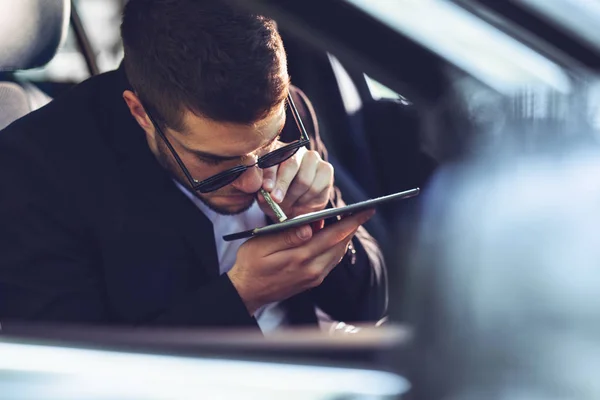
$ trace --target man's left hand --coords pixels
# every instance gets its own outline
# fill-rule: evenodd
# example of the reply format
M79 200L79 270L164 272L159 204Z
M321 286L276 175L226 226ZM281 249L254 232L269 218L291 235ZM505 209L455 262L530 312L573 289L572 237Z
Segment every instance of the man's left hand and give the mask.
M263 170L263 187L280 206L289 218L310 212L322 210L327 206L333 186L334 174L334 168L330 163L323 161L318 152L309 150L303 147L292 157L279 165ZM272 210L263 198L259 194L258 201L262 210L275 221L277 220Z

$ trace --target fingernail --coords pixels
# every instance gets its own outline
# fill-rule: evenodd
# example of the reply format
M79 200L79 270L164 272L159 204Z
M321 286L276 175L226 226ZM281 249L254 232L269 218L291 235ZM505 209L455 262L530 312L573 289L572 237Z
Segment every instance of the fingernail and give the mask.
M271 179L266 179L264 182L264 188L268 190L272 190L274 186L274 181Z
M299 238L303 240L310 238L312 231L310 227L308 226L304 226L298 229L297 229L296 233Z
M275 201L280 202L283 200L283 193L281 189L277 189L273 192L272 197Z

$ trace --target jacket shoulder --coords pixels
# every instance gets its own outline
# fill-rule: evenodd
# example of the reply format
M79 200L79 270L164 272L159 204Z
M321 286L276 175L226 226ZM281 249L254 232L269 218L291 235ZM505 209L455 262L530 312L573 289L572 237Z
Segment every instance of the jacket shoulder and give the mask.
M81 133L82 129L89 131L94 126L89 121L103 118L102 114L107 108L102 105L104 100L112 94L117 80L115 70L107 73L91 78L70 89L43 107L28 114L17 120L0 132L0 151L3 147L10 146L31 145L36 146L53 147L68 139L70 135L77 132Z

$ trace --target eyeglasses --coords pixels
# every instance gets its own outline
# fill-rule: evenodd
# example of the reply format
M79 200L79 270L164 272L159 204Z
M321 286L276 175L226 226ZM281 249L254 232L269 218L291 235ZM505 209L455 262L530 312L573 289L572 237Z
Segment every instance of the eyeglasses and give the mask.
M255 163L248 165L240 165L226 170L208 178L202 181L194 179L172 145L153 117L146 111L158 134L165 143L188 181L193 190L203 193L215 191L233 182L237 179L247 170L256 166L262 169L269 168L279 164L291 158L300 148L308 145L310 140L290 93L288 94L287 101L297 126L300 131L301 135L299 140L259 157Z

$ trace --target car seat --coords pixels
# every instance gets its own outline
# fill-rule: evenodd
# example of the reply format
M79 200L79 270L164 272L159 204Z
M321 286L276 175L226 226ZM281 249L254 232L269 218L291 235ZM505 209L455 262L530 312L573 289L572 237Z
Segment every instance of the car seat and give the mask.
M14 121L49 102L51 98L32 84L15 77L14 72L42 67L53 58L65 37L68 28L71 5L70 0L17 0L19 1L0 1L0 130Z

